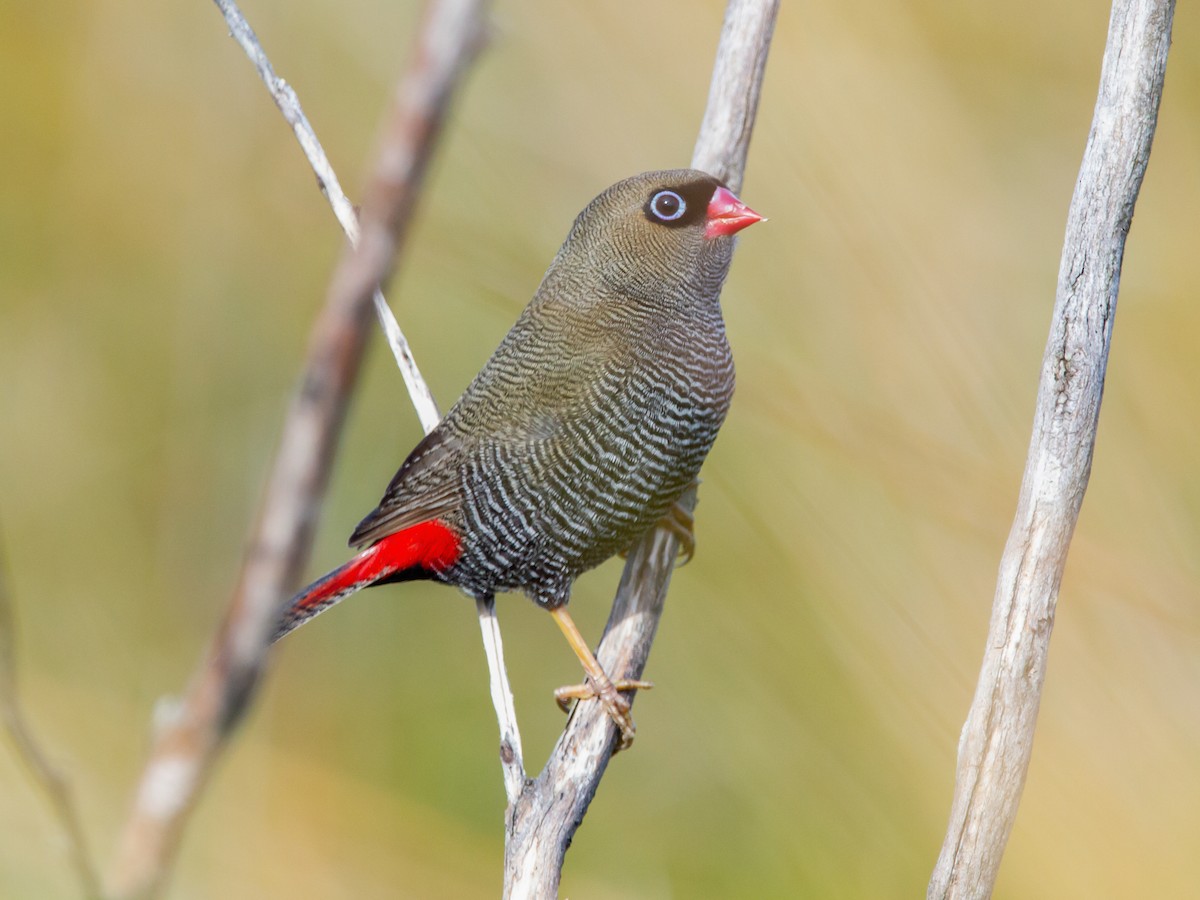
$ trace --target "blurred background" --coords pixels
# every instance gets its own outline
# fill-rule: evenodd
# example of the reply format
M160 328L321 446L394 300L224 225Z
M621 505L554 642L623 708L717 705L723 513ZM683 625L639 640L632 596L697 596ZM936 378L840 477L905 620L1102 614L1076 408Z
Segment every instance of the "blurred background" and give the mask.
M780 15L742 198L772 220L744 235L723 299L740 382L734 409L703 474L696 560L678 572L647 674L659 687L638 700L639 741L612 766L568 856L562 893L578 898L922 897L949 813L956 743L977 675L999 556L1014 512L1069 201L1092 113L1109 9L1091 2L981 4L883 0L865 17L857 4L788 2ZM184 686L227 600L312 321L341 238L293 139L211 3L6 3L0 38L3 198L0 202L0 526L18 608L19 667L29 717L75 785L88 834L106 866L144 755L154 702ZM1200 23L1181 5L1154 152L1130 237L1093 475L1065 575L1032 768L996 895L1002 898L1193 897L1200 877L1200 474L1197 211L1200 207ZM260 698L222 762L190 828L170 895L175 898L486 898L499 895L504 798L474 605L445 587L407 584L360 596L280 644ZM515 319L578 210L605 185L640 170L687 164L703 108L724 5L716 0L626 4L515 3L496 3L494 42L471 75L436 161L403 268L388 293L437 398L449 406ZM409 50L416 3L298 1L245 7L277 69L295 86L343 181L356 194L384 102ZM345 540L421 433L396 370L377 336L343 440L309 573L314 576L346 558ZM77 897L57 828L7 742L0 745L0 897ZM563 723L549 693L579 672L549 617L515 595L499 606L529 764L539 768ZM619 561L582 578L571 607L586 634L598 638L619 573Z

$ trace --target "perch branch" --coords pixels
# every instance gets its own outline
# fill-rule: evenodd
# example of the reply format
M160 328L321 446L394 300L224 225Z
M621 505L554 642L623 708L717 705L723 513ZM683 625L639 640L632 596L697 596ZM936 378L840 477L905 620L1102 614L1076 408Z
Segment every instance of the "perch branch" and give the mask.
M1057 598L1068 549L1089 478L1126 238L1148 160L1162 91L1174 7L1172 0L1116 0L1113 6L1094 116L1068 218L1051 327L1043 361L1031 442L1014 521L1001 561L985 653L975 696L960 739L955 790L948 830L928 890L929 898L984 898L990 896L1016 813L1030 757Z
M397 91L364 207L360 250L344 252L311 334L307 360L283 427L283 433L239 578L225 615L185 693L159 717L150 753L121 836L108 884L115 898L155 897L162 892L188 817L230 732L254 692L283 598L294 588L309 553L319 503L326 486L335 445L361 361L372 304L382 280L390 273L414 208L425 168L455 88L479 47L482 30L481 4L467 0L433 0L427 10L410 67ZM251 30L231 2L217 0L236 38L246 47L308 154L319 148L289 87L274 75ZM342 218L345 202L334 199L332 171L317 170L321 184ZM436 421L437 414L430 398L421 419ZM381 232L388 235L388 250L381 253ZM413 365L405 378L421 382Z
M555 898L566 850L594 795L615 747L618 729L599 703L580 703L575 708L542 773L526 784L507 812L505 863L505 898ZM692 164L722 178L734 189L740 187L762 79L779 0L729 0L707 106ZM606 672L616 679L640 679L656 632L679 545L673 533L660 529L649 532L631 551L597 655ZM697 496L690 489L680 501L691 511Z
M45 796L65 838L67 854L81 884L84 895L89 900L98 900L101 896L99 879L92 863L85 836L70 786L58 768L52 764L33 733L21 707L17 679L15 617L12 599L9 592L5 559L0 552L0 712L5 730L35 783Z
M693 153L692 167L709 173L722 180L735 193L741 190L750 141L755 120L768 52L780 3L761 0L729 0L713 70L707 105Z

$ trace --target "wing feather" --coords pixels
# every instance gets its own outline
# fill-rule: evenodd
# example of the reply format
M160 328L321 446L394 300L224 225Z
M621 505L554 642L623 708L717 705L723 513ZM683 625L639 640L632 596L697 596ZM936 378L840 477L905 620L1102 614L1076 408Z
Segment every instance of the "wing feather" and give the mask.
M352 534L349 542L352 547L359 548L372 544L387 536L417 524L435 519L455 518L461 502L458 463L463 453L463 441L440 425L417 445L395 475L376 509L362 520Z

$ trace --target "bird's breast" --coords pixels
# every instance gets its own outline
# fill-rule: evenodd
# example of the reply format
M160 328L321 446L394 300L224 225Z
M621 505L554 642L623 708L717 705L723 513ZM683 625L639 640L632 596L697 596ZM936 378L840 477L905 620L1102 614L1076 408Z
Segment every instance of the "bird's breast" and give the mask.
M465 459L462 477L467 537L455 579L496 589L520 588L547 602L559 602L573 577L625 548L659 518L697 474L728 411L735 381L732 358L719 315L715 321L667 321L616 342L608 331L606 352L599 352L599 342L574 347L574 354L546 354L535 375L515 386L496 394L496 406L505 410L506 426L489 428Z

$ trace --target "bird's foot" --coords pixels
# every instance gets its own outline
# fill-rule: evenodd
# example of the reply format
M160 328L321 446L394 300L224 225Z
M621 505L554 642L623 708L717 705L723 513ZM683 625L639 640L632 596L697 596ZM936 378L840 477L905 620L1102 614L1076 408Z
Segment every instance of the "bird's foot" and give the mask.
M676 537L680 544L678 555L682 558L678 565L686 565L693 558L695 550L694 523L694 516L677 501L676 501L656 524L655 528L660 528L668 531ZM627 558L633 547L631 547L619 552L619 556L623 559Z
M680 502L675 501L657 525L672 533L678 540L680 545L679 554L681 559L678 565L686 565L693 558L695 550L694 517Z
M585 682L581 685L559 689L555 693L559 706L567 711L571 699L599 699L605 710L620 730L621 738L618 750L629 749L637 732L630 713L630 702L619 695L619 691L653 687L649 682L620 679L615 682L611 680L584 640L564 605L549 609L586 672Z
M620 679L614 682L605 676L599 679L589 676L585 682L575 685L561 687L555 690L554 695L558 706L565 712L569 712L572 701L599 699L606 711L616 724L621 733L621 742L617 750L624 750L630 747L636 734L636 728L631 715L629 701L620 695L621 691L647 690L653 687L652 683L644 680Z

